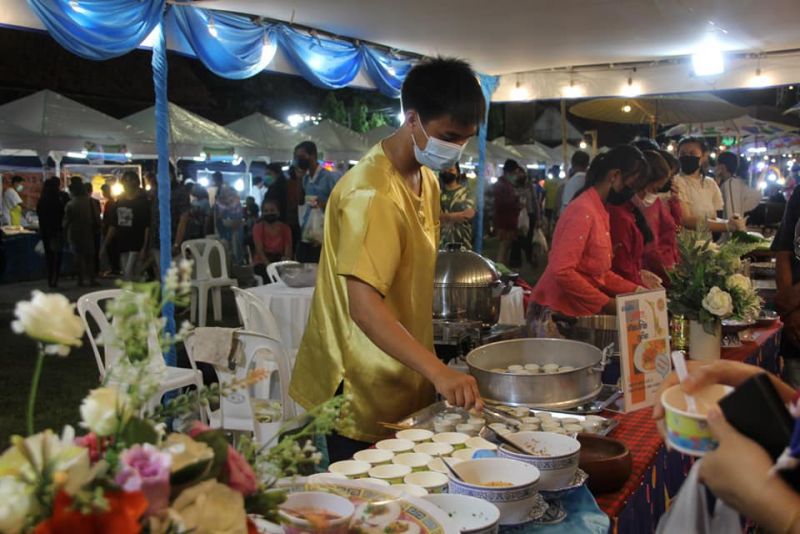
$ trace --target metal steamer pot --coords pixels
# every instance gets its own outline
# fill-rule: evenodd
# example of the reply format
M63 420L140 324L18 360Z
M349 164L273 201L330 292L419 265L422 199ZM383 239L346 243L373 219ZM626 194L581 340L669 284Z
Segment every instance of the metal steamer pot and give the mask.
M471 320L481 322L485 329L497 324L500 312L500 302L502 295L508 292L512 287L503 282L500 274L491 262L476 253L462 249L461 244L451 243L438 253L434 283L433 304L433 317L438 320L455 321Z
M568 409L585 403L595 398L602 389L601 374L609 359L613 346L601 350L584 342L556 339L524 338L493 343L479 347L470 352L466 359L470 372L476 378L482 398L491 402L545 409ZM572 366L575 370L551 374L524 375L491 371L498 368L505 369L514 364L524 365L533 363L541 365L556 363L561 366Z

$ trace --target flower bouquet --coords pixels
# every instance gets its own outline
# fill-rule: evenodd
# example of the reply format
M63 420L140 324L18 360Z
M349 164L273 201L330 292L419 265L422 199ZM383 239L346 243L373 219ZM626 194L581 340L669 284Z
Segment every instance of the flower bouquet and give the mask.
M31 301L18 303L13 328L40 341L39 356L33 378L28 411L28 437L13 436L12 446L0 455L0 533L33 532L37 534L92 532L134 533L142 532L245 533L256 531L248 513L278 521L277 507L286 496L273 487L281 476L311 473L322 456L310 442L314 436L329 433L339 422L344 399L338 397L302 416L300 421L288 421L285 428L302 428L276 442L258 446L245 436L232 445L221 430L211 429L197 420L186 426L187 433L167 432L167 424L196 412L204 402L214 402L222 392L226 394L265 378L263 372L253 371L241 382L217 385L177 395L162 404L152 402L160 380L153 364L147 341L148 333L165 326L159 312L165 304L183 302L188 295L190 264L170 268L163 291L159 284L124 284L125 292L109 308L109 314L125 326L115 329L113 343L127 354L108 371L101 387L90 391L80 406L81 426L88 432L80 437L67 425L59 435L49 429L33 434L33 416L38 380L46 354L68 355L70 348L81 345L82 327L73 307L63 295L36 293ZM189 327L185 325L178 336L161 335L161 347L168 350Z

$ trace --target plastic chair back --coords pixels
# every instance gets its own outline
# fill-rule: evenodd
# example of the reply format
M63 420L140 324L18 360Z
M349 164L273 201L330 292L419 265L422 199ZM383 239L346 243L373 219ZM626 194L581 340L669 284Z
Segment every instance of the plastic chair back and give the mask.
M123 289L112 289L93 292L81 296L77 302L77 309L94 354L101 379L105 376L106 368L112 365L122 352L111 344L111 333L112 325L100 304L105 301L110 301L122 294ZM103 342L103 352L102 357L96 340L99 336ZM89 316L95 323L100 332L94 332L89 322Z
M227 280L229 278L225 248L220 241L211 239L195 239L184 241L181 245L181 249L183 257L188 257L194 260L194 278L199 281L218 280ZM220 274L214 274L217 270Z
M282 342L282 340L276 320L266 304L259 298L248 291L236 287L232 287L240 320L245 330L260 333Z
M299 264L299 262L293 261L280 261L278 262L274 262L267 265L266 268L267 275L270 283L274 283L282 285L286 285L280 278L278 270L278 267L285 265L295 264Z

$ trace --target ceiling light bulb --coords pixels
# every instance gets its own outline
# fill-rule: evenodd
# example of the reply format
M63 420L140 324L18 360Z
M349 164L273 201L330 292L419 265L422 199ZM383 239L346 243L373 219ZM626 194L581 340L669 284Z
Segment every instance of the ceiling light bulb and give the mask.
M209 17L208 24L208 30L210 35L214 37L218 37L218 30L216 29L213 17Z
M587 141L582 140L579 144L579 147L582 149L586 149L588 146L586 142Z
M628 104L627 104L622 107L622 111L625 113L629 113L632 111L632 107Z
M667 149L669 152L673 152L675 147L674 146L674 145L670 143L667 147Z
M721 145L718 147L720 151L724 151L728 148L724 145Z
M112 196L117 197L121 195L124 191L124 189L123 185L119 182L115 182L115 183L111 185L111 189L110 189Z
M511 96L513 100L526 100L529 95L528 89L522 86L518 80L515 87L511 92Z
M622 87L622 95L628 97L635 97L641 95L641 88L638 83L634 83L632 77L629 77L626 84Z
M715 39L706 39L699 47L697 52L692 57L692 62L694 73L698 76L707 76L721 74L724 70L724 62L722 53Z
M563 96L566 98L577 98L583 95L583 88L580 86L575 84L573 80L571 80L569 85L564 87L563 92Z

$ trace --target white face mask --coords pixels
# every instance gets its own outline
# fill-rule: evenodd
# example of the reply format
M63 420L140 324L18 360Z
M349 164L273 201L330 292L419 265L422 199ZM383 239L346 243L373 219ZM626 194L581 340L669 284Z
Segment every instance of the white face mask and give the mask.
M412 141L414 144L415 157L420 164L428 167L437 172L448 170L453 167L459 162L466 145L461 145L444 141L430 136L425 131L420 119L420 127L427 139L427 143L425 149L420 149L412 134Z
M649 207L653 205L659 197L655 194L651 193L647 193L642 199L642 203L645 207Z

